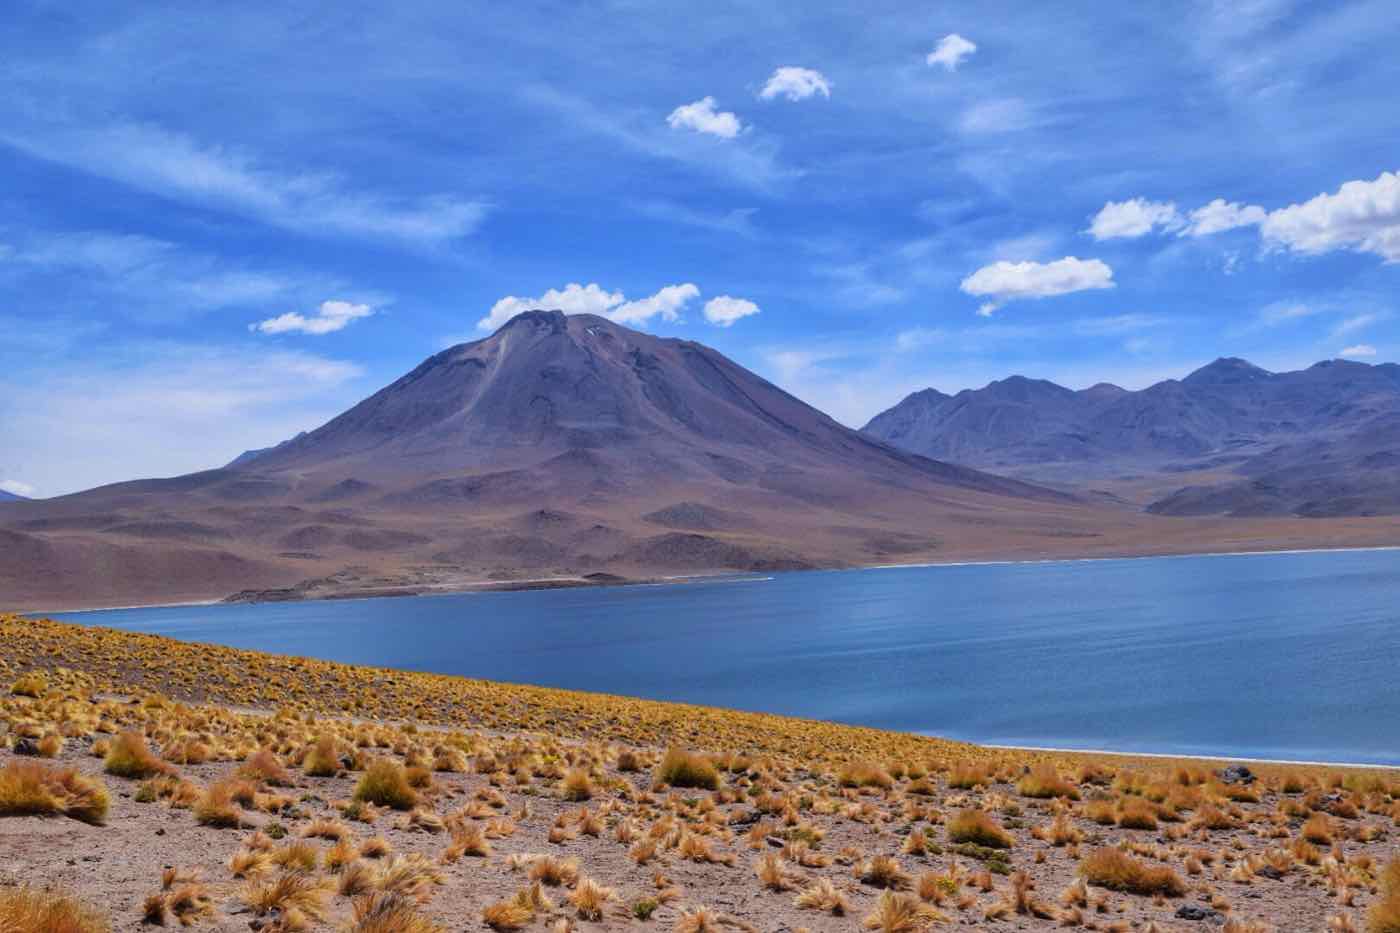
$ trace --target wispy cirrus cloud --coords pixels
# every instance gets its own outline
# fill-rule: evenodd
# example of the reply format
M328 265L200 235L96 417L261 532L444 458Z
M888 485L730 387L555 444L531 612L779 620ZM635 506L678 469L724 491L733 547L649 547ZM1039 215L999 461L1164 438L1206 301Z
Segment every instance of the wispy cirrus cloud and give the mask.
M171 475L219 466L246 449L265 446L321 424L355 400L362 367L344 360L247 344L214 347L200 343L162 341L118 344L71 359L69 366L25 374L22 379L0 375L0 416L13 461L5 466L17 475L44 477L41 491L46 495L64 494L116 479ZM75 451L102 450L102 457L74 456Z
M163 197L237 215L302 234L361 237L420 244L436 244L470 235L479 227L490 209L485 201L449 195L400 196L359 189L335 172L275 167L245 148L212 143L150 123L120 122L96 126L32 123L0 130L0 140L30 156L98 176Z

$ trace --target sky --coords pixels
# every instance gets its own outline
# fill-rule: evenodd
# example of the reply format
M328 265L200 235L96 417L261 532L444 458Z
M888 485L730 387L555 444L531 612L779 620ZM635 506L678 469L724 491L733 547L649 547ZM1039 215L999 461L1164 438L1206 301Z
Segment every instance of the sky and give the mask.
M10 0L0 38L0 489L52 497L111 481L201 470L318 425L446 346L483 337L516 311L538 305L605 314L634 328L705 342L853 427L924 386L954 391L1018 373L1081 388L1103 380L1136 389L1229 355L1279 371L1338 356L1374 363L1400 359L1400 106L1400 3L1185 0L1158 4L948 2L859 4L592 2L199 3Z

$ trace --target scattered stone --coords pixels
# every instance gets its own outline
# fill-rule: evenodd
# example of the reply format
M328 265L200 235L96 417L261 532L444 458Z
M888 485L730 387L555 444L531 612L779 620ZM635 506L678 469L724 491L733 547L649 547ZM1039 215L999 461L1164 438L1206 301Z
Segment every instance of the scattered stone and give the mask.
M39 756L39 751L37 743L31 738L25 737L17 740L13 748L13 754L23 756Z
M1208 921L1214 923L1220 923L1224 921L1224 915L1220 912L1213 909L1192 905L1183 905L1177 909L1175 915L1177 919L1193 921Z
M1222 782L1228 785L1238 783L1249 785L1255 782L1255 777L1248 767L1239 764L1229 766L1217 772Z
M1255 870L1255 874L1261 876L1274 880L1280 880L1283 876L1283 872L1277 868L1271 865L1265 865Z

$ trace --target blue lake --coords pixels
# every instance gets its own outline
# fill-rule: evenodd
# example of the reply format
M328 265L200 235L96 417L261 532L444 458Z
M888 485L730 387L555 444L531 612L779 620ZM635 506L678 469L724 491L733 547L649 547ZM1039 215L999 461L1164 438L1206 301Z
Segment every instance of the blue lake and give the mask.
M1361 551L949 566L801 573L676 585L470 594L419 598L119 610L67 614L72 621L286 654L780 713L1003 744L1148 752L1400 764L1400 550Z

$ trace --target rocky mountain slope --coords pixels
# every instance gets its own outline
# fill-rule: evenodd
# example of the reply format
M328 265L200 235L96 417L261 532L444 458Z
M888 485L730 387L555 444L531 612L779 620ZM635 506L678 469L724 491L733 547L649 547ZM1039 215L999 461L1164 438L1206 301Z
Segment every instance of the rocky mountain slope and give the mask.
M173 478L135 480L45 501L0 504L0 602L10 605L68 606L221 597L244 589L269 598L421 591L492 579L513 585L542 578L611 579L699 572L836 566L1026 549L1036 553L1100 535L1104 513L1060 492L918 456L849 429L701 344L638 333L595 316L538 311L521 314L487 339L449 348L325 425L273 447L245 454L228 467Z
M1272 373L1239 359L1220 359L1179 380L1168 380L1135 392L1104 384L1080 391L1017 376L950 396L930 390L914 394L872 420L864 429L867 434L926 456L947 458L996 473L1070 487L1103 489L1139 502L1154 513L1171 515L1288 516L1400 515L1400 366L1333 360L1297 372Z

